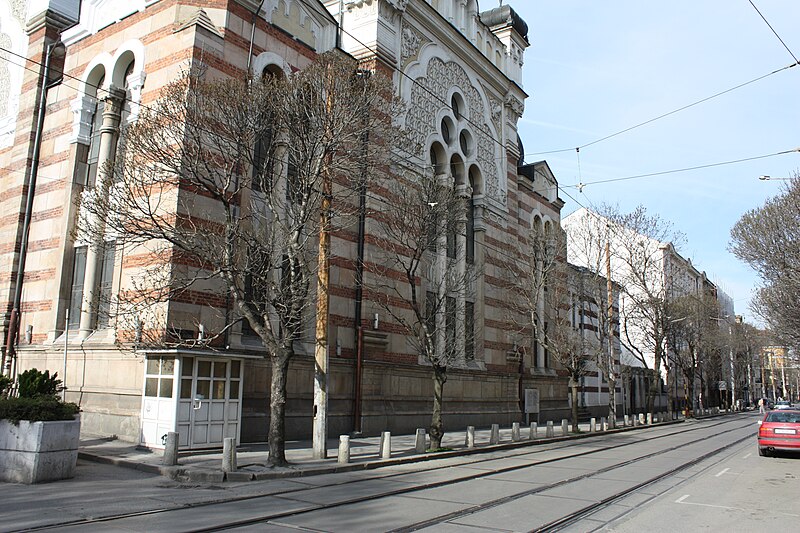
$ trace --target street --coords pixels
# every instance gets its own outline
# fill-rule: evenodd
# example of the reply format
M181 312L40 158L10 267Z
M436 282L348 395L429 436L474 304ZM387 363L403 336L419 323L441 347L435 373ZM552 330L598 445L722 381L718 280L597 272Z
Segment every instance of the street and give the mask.
M787 455L775 458L758 458L755 445L756 414L743 414L571 441L360 471L261 482L187 485L123 468L81 462L77 479L36 486L2 484L2 531L36 530L54 527L61 531L189 531L229 529L240 531L526 531L534 530L605 531L743 530L757 531L793 528L800 514L791 504L799 488L800 459Z

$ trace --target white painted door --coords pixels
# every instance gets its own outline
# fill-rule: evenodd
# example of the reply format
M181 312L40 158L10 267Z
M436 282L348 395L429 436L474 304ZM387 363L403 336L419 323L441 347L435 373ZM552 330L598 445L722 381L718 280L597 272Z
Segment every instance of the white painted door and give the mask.
M241 383L242 361L228 358L209 358L183 356L181 360L180 398L178 402L178 419L179 447L184 448L204 448L221 446L225 437L234 437L238 445L240 427L241 405Z
M175 431L176 409L176 402L175 385L177 381L177 370L174 357L147 357L145 363L145 374L141 418L141 429L140 442L145 446L153 448L164 448L164 443L162 439L168 432Z

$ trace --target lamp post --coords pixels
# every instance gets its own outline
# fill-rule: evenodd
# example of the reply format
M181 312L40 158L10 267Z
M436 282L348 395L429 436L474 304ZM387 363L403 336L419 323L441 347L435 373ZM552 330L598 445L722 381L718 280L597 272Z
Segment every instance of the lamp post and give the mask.
M762 181L790 181L795 178L783 177L774 177L767 175L760 175L758 179Z

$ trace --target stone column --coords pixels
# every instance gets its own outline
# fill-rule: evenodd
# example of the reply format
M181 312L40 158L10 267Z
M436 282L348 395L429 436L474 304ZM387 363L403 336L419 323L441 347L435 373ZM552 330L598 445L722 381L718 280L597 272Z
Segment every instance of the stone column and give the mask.
M91 240L87 248L86 265L83 286L83 293L78 338L83 340L90 335L94 328L98 306L100 275L104 251L105 213L101 213L92 231ZM114 163L119 133L121 106L125 92L111 86L105 101L100 131L97 180L95 184L98 198L107 198L113 179L111 168Z
M456 318L455 322L456 330L455 338L456 344L456 362L460 365L465 365L466 341L465 314L466 310L466 283L467 279L466 260L466 212L460 212L455 224L456 285L455 304ZM471 193L466 185L457 185L456 193L461 202L466 202Z

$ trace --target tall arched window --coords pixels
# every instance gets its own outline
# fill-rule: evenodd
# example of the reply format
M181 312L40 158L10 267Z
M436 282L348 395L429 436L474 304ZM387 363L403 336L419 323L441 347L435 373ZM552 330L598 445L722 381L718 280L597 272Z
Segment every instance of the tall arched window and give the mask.
M108 54L102 54L92 61L83 80L82 93L73 103L74 120L73 131L76 147L76 169L75 181L88 189L96 188L99 194L107 194L124 168L125 150L122 132L126 124L138 114L139 97L144 77L139 60L143 48L138 41L123 46L113 58ZM76 242L73 257L70 299L68 306L70 328L80 327L80 337L85 338L95 329L108 328L112 312L113 288L116 253L114 236L100 231L85 237L83 242ZM136 77L135 85L130 83Z

